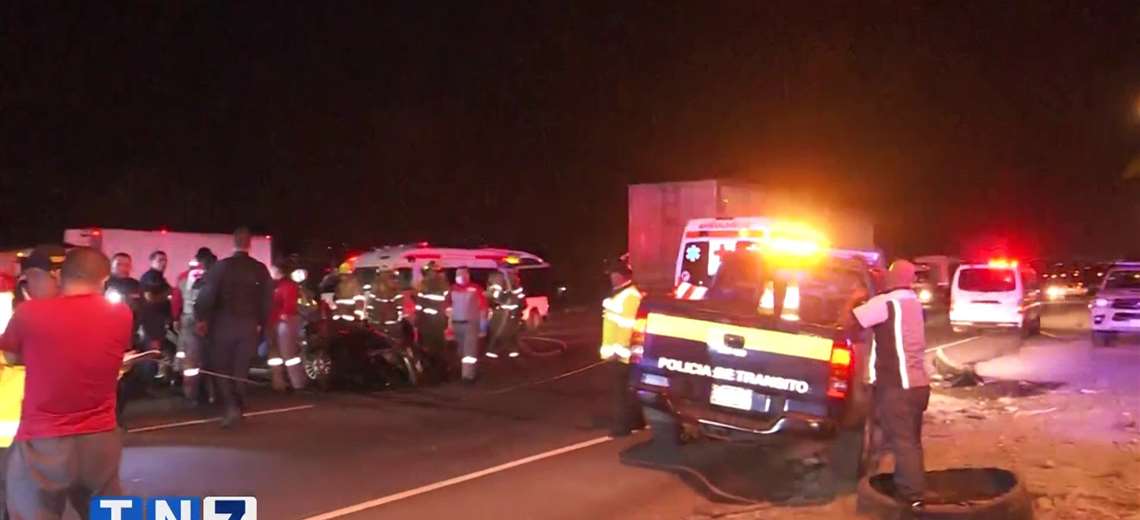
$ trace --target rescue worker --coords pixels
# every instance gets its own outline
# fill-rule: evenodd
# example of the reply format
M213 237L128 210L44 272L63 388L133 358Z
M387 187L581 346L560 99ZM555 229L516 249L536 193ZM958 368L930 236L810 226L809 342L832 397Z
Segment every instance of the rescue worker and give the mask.
M477 365L479 357L479 336L480 326L487 308L487 302L482 288L472 282L468 268L458 268L455 275L455 283L451 288L448 298L452 328L461 358L461 376L464 383L473 384L477 377Z
M271 277L275 280L270 325L270 329L267 334L270 348L269 363L271 370L274 389L280 391L288 389L299 390L304 388L306 380L300 350L301 318L299 312L298 300L300 295L300 286L286 275L290 270L285 262L280 262L270 268Z
M174 317L174 327L179 333L179 342L175 366L182 372L182 383L184 396L190 405L197 405L203 397L212 403L214 396L212 380L201 378L200 371L203 366L206 338L199 333L194 313L194 307L205 281L206 272L216 263L216 257L210 249L203 247L198 250L187 271L180 274L176 281L172 296L172 306ZM207 386L208 394L204 397L200 392L203 385Z
M241 422L244 406L245 389L243 380L248 378L250 361L254 358L260 337L267 331L273 296L273 285L266 266L249 255L253 235L247 228L239 228L234 234L235 253L231 256L219 262L207 272L205 283L198 295L194 310L198 330L209 337L208 368L226 376L217 378L216 383L225 408L222 427L229 430Z
M612 289L611 295L603 300L603 319L600 358L608 362L613 380L613 390L614 422L611 427L611 433L615 436L625 436L645 426L640 405L629 386L632 333L636 325L637 312L642 296L632 280L632 270L624 259L611 264L608 270Z
M357 277L353 274L350 263L345 262L338 267L338 277L334 293L334 307L332 319L347 322L362 322L365 318L365 298L363 289Z
M448 378L454 369L453 358L447 347L446 331L448 323L447 318L447 299L449 292L446 278L438 264L432 260L423 268L421 285L415 296L415 326L421 350L425 353L444 379Z
M381 270L377 272L376 277L366 295L366 314L369 323L392 340L394 344L402 344L406 341L405 332L406 317L404 313L404 303L405 295L400 289L398 280L395 273L390 270Z
M509 277L497 271L489 275L486 298L492 310L489 322L487 357L496 358L503 356L516 359L519 355L518 335L522 320L522 303L525 298L517 273L513 271L509 272Z
M929 380L924 361L925 344L923 308L912 287L916 277L914 264L901 259L891 265L885 277L885 291L868 299L865 289L857 288L849 305L848 321L873 332L872 346L868 365L873 391L874 417L883 434L884 448L894 454L895 461L894 481L897 499L916 513L924 508L925 476L921 435L923 416L930 398Z

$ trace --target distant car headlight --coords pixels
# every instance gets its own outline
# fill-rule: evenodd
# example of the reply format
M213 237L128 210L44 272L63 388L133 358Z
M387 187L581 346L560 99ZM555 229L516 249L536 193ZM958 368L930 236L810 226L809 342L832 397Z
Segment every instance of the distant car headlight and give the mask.
M116 290L112 289L105 292L105 297L109 302L113 304L117 304L122 303L123 299L123 295Z
M918 297L921 303L929 303L933 300L933 295L930 290L926 289L921 289L918 293Z
M1065 291L1062 287L1056 286L1049 286L1046 290L1047 296L1051 299L1058 299L1064 296Z
M1093 303L1095 307L1105 307L1109 305L1109 300L1105 298L1096 298Z

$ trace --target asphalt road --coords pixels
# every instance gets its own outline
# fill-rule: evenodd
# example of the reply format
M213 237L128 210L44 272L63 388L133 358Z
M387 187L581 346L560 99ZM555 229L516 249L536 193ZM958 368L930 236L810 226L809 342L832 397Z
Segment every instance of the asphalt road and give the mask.
M533 345L546 355L487 363L483 377L476 386L451 385L360 394L343 393L275 395L263 389L254 392L250 408L257 413L235 431L222 431L208 411L180 409L175 399L151 401L129 412L122 476L127 492L139 495L254 495L257 499L262 520L422 518L679 518L729 502L719 492L755 500L829 500L828 492L818 493L819 468L800 462L822 447L819 443L777 441L757 447L702 443L685 447L679 458L669 460L647 448L647 431L620 440L607 437L607 389L604 371L594 368L598 328L596 312L556 317ZM967 363L996 357L1017 348L1004 338L960 336L950 333L943 317L933 312L928 319L928 345L954 362ZM1068 321L1079 320L1080 306L1058 306L1047 309ZM667 463L689 469L649 469L641 466ZM838 482L837 492L849 492L853 483ZM566 345L565 354L553 354L560 341Z

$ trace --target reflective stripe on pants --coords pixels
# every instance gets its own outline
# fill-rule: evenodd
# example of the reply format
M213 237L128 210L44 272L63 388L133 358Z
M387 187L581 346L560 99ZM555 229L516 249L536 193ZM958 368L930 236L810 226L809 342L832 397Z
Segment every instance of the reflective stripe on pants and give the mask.
M461 323L453 323L453 329L459 349L459 353L462 358L469 360L475 360L472 362L465 362L461 364L461 371L463 379L468 380L473 380L477 374L479 323L475 321Z

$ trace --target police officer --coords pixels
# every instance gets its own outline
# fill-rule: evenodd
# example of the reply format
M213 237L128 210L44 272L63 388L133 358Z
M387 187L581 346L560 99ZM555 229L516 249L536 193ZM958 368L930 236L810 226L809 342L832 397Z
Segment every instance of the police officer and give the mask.
M156 250L149 255L150 267L138 280L143 293L143 300L139 310L139 319L143 345L148 350L163 350L166 357L173 357L175 348L166 341L166 332L172 321L171 296L172 288L165 276L168 258L164 251ZM168 364L158 365L158 377L164 377Z
M497 271L489 275L486 298L491 308L491 316L489 322L487 357L496 358L503 356L514 358L519 357L518 336L521 324L522 306L525 297L516 272L510 271L509 276Z
M851 300L851 317L860 327L872 329L873 337L869 365L870 378L874 388L874 403L875 419L882 431L885 448L894 454L895 462L894 480L897 498L914 511L921 511L924 505L925 477L921 433L923 418L930 396L929 379L924 362L925 345L923 308L912 288L915 278L915 266L909 262L900 260L891 265L885 277L885 291L869 299L864 289L857 289Z
M172 296L172 305L175 315L174 322L179 334L179 343L176 355L176 367L182 371L182 383L184 396L191 405L199 403L200 389L204 382L200 374L203 363L206 338L199 333L194 312L194 307L204 284L206 274L216 261L216 257L210 249L203 247L198 250L187 271L179 275ZM212 383L206 379L206 384Z
M444 378L448 378L453 370L452 355L448 352L446 334L448 322L447 312L447 301L449 290L446 279L439 265L433 261L428 263L423 269L421 285L415 296L415 324L420 346Z
M228 429L236 426L241 419L244 406L244 383L239 381L248 377L250 362L256 353L260 337L267 332L273 297L273 285L266 266L249 255L252 237L248 228L239 228L234 234L235 253L230 257L222 260L209 270L194 309L199 332L208 332L209 342L208 365L211 370L228 376L215 381L226 410L221 427Z
M602 340L600 350L600 358L608 362L613 380L614 423L611 427L612 434L616 436L629 435L632 430L644 428L644 421L639 404L629 387L631 347L632 334L636 324L637 312L642 296L632 280L632 270L623 259L617 262L611 263L608 270L612 289L610 296L604 299L602 304L603 310Z
M476 380L479 355L479 330L487 308L483 289L473 282L468 268L459 268L455 275L455 284L451 287L449 296L451 324L461 357L461 375L464 383L472 383Z

